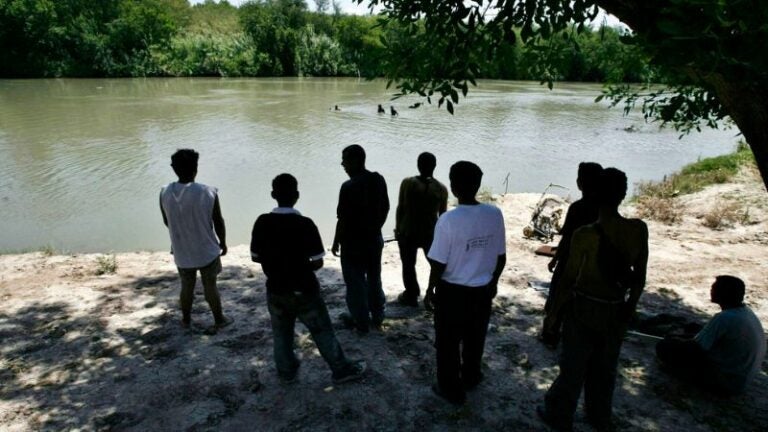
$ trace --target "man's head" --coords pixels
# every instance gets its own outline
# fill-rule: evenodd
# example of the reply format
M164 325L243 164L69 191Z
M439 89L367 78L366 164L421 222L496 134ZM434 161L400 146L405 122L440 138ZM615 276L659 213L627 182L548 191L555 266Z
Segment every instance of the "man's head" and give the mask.
M365 163L366 155L364 150L360 145L354 144L343 149L342 154L342 165L346 173L350 176L358 174L365 169Z
M483 174L480 168L474 163L466 161L459 161L451 166L449 176L452 192L459 200L466 199L473 199L479 189Z
M278 203L278 207L293 207L297 201L299 197L296 178L290 174L284 173L275 177L272 182L272 190L271 195Z
M194 179L197 173L199 154L195 151L191 149L179 149L171 156L171 165L174 171L180 180L185 180L190 181Z
M715 282L712 284L710 292L711 301L718 304L724 308L740 306L743 302L745 291L745 285L743 281L736 277L728 275L720 275L715 277Z
M432 177L434 170L436 166L436 160L435 156L431 153L427 152L422 152L418 157L417 162L417 166L420 174L425 177Z
M600 173L598 183L596 190L598 200L602 206L605 206L616 210L626 195L627 187L627 179L625 173L615 168L606 168Z
M593 162L581 162L578 167L577 184L578 188L582 191L584 195L594 195L600 180L600 176L603 170L602 166L600 164Z

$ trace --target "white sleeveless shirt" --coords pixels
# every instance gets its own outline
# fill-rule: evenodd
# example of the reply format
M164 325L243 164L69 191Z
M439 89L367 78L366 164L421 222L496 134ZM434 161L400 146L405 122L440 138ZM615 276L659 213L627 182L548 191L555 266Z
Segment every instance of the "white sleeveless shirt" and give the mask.
M177 267L186 269L203 267L214 261L221 253L219 242L213 227L212 218L214 205L217 194L217 189L203 184L193 182L184 184L173 182L162 188L160 196L162 207L166 215L175 263Z

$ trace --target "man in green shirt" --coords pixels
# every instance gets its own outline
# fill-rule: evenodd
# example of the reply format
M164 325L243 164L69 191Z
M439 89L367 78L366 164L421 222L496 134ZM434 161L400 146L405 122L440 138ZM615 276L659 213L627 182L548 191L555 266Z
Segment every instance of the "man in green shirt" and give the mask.
M419 247L427 254L432 243L434 230L438 217L446 211L448 194L447 188L441 183L432 177L436 164L436 159L433 154L425 152L420 154L417 160L417 165L420 175L406 178L401 183L396 214L395 236L398 242L402 267L402 274L405 291L399 295L397 299L400 304L417 307L420 293L415 267Z

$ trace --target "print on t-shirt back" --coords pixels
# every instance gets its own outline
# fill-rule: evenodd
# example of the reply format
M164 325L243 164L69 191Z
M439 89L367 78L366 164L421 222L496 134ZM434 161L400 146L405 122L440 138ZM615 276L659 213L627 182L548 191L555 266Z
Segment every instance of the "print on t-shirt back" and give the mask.
M491 238L494 236L492 235L485 235L471 238L467 240L465 247L465 251L468 252L471 250L485 249L489 247Z

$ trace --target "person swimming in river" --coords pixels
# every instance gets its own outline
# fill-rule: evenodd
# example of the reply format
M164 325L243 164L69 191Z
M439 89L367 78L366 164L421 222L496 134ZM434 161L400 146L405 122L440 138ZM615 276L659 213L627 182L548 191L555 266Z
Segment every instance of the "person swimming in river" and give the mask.
M385 114L386 112L384 108L383 108L381 104L379 104L378 107L378 114Z
M394 107L395 106L390 106L390 112L392 117L397 116L399 115L397 111Z

